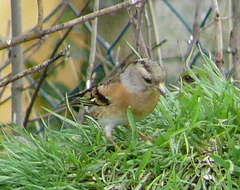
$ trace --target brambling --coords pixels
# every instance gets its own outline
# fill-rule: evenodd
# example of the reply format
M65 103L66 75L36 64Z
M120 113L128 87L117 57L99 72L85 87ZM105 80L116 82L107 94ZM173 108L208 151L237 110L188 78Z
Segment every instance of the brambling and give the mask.
M70 105L87 105L87 109L86 113L96 119L103 128L107 139L114 144L112 137L112 132L115 127L119 125L128 125L127 110L130 105L131 107L136 121L141 120L154 110L161 94L165 94L165 89L164 84L166 76L165 75L165 71L162 65L157 62L146 59L142 59L127 65L118 73L104 82L90 88L84 91L74 95L68 98Z

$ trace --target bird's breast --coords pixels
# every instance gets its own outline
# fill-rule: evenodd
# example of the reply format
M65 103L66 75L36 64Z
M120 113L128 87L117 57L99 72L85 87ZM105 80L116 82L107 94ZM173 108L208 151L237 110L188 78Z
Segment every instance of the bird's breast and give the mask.
M114 120L118 120L119 124L123 124L128 121L127 116L127 110L130 105L131 107L136 120L140 120L144 118L146 116L153 111L157 104L160 95L158 91L152 89L142 92L135 93L127 89L121 84L116 84L111 86L111 88L106 87L100 91L110 101L110 104L105 106L96 106L92 107L91 112L92 116L93 116L97 119L105 121L107 117L108 118L114 118Z
M146 91L142 92L134 93L125 89L122 87L124 89L119 88L119 90L116 90L115 93L115 98L119 100L115 102L118 104L116 106L120 108L124 114L126 114L128 107L131 106L134 115L137 120L141 120L142 119L147 115L153 111L156 106L160 96L159 92L153 89L150 89Z

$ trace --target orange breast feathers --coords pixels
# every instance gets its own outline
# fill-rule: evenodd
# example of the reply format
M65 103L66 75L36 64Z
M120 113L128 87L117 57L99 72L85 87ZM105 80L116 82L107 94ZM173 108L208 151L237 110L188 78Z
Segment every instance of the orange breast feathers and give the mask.
M125 115L128 107L131 106L134 114L137 120L141 119L153 111L159 99L160 95L158 91L153 89L138 93L134 93L125 88L122 84L117 82L118 83L112 83L111 85L101 86L102 87L98 89L105 97L111 101L110 105L109 105L111 112L117 112Z

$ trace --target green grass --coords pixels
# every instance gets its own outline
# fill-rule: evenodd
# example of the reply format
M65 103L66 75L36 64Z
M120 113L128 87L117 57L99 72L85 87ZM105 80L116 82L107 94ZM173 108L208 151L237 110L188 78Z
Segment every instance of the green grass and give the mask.
M73 190L86 189L107 190L144 189L148 190L161 189L167 190L178 189L240 189L240 90L230 82L225 80L211 61L203 55L203 66L189 73L196 81L191 84L185 84L172 92L166 97L162 97L155 111L146 119L136 124L129 109L128 115L131 122L132 129L120 127L115 130L115 140L121 149L115 151L106 141L101 128L97 124L90 120L88 125L81 125L74 121L61 117L71 127L66 129L54 130L48 125L45 137L32 136L25 132L20 133L28 140L25 142L6 134L6 136L2 141L2 151L0 155L0 189L7 190ZM135 130L139 130L151 136L154 140L152 144L139 139Z

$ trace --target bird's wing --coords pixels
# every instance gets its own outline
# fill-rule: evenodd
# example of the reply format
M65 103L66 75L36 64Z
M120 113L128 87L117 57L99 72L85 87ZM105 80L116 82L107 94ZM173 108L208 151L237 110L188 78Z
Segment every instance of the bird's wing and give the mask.
M120 75L129 65L129 63L118 66L114 69L107 78L104 79L101 83L83 91L72 95L68 97L69 104L74 107L77 106L79 107L79 105L88 106L94 105L101 106L106 106L110 104L111 104L111 94L115 92L112 92L117 88L120 83Z
M93 105L100 106L106 106L110 104L111 102L108 95L109 95L109 89L111 89L111 86L115 84L117 82L112 80L111 82L109 81L106 83L94 86L86 90L75 94L68 97L68 101L70 105L74 107L82 105L85 106L89 106Z

